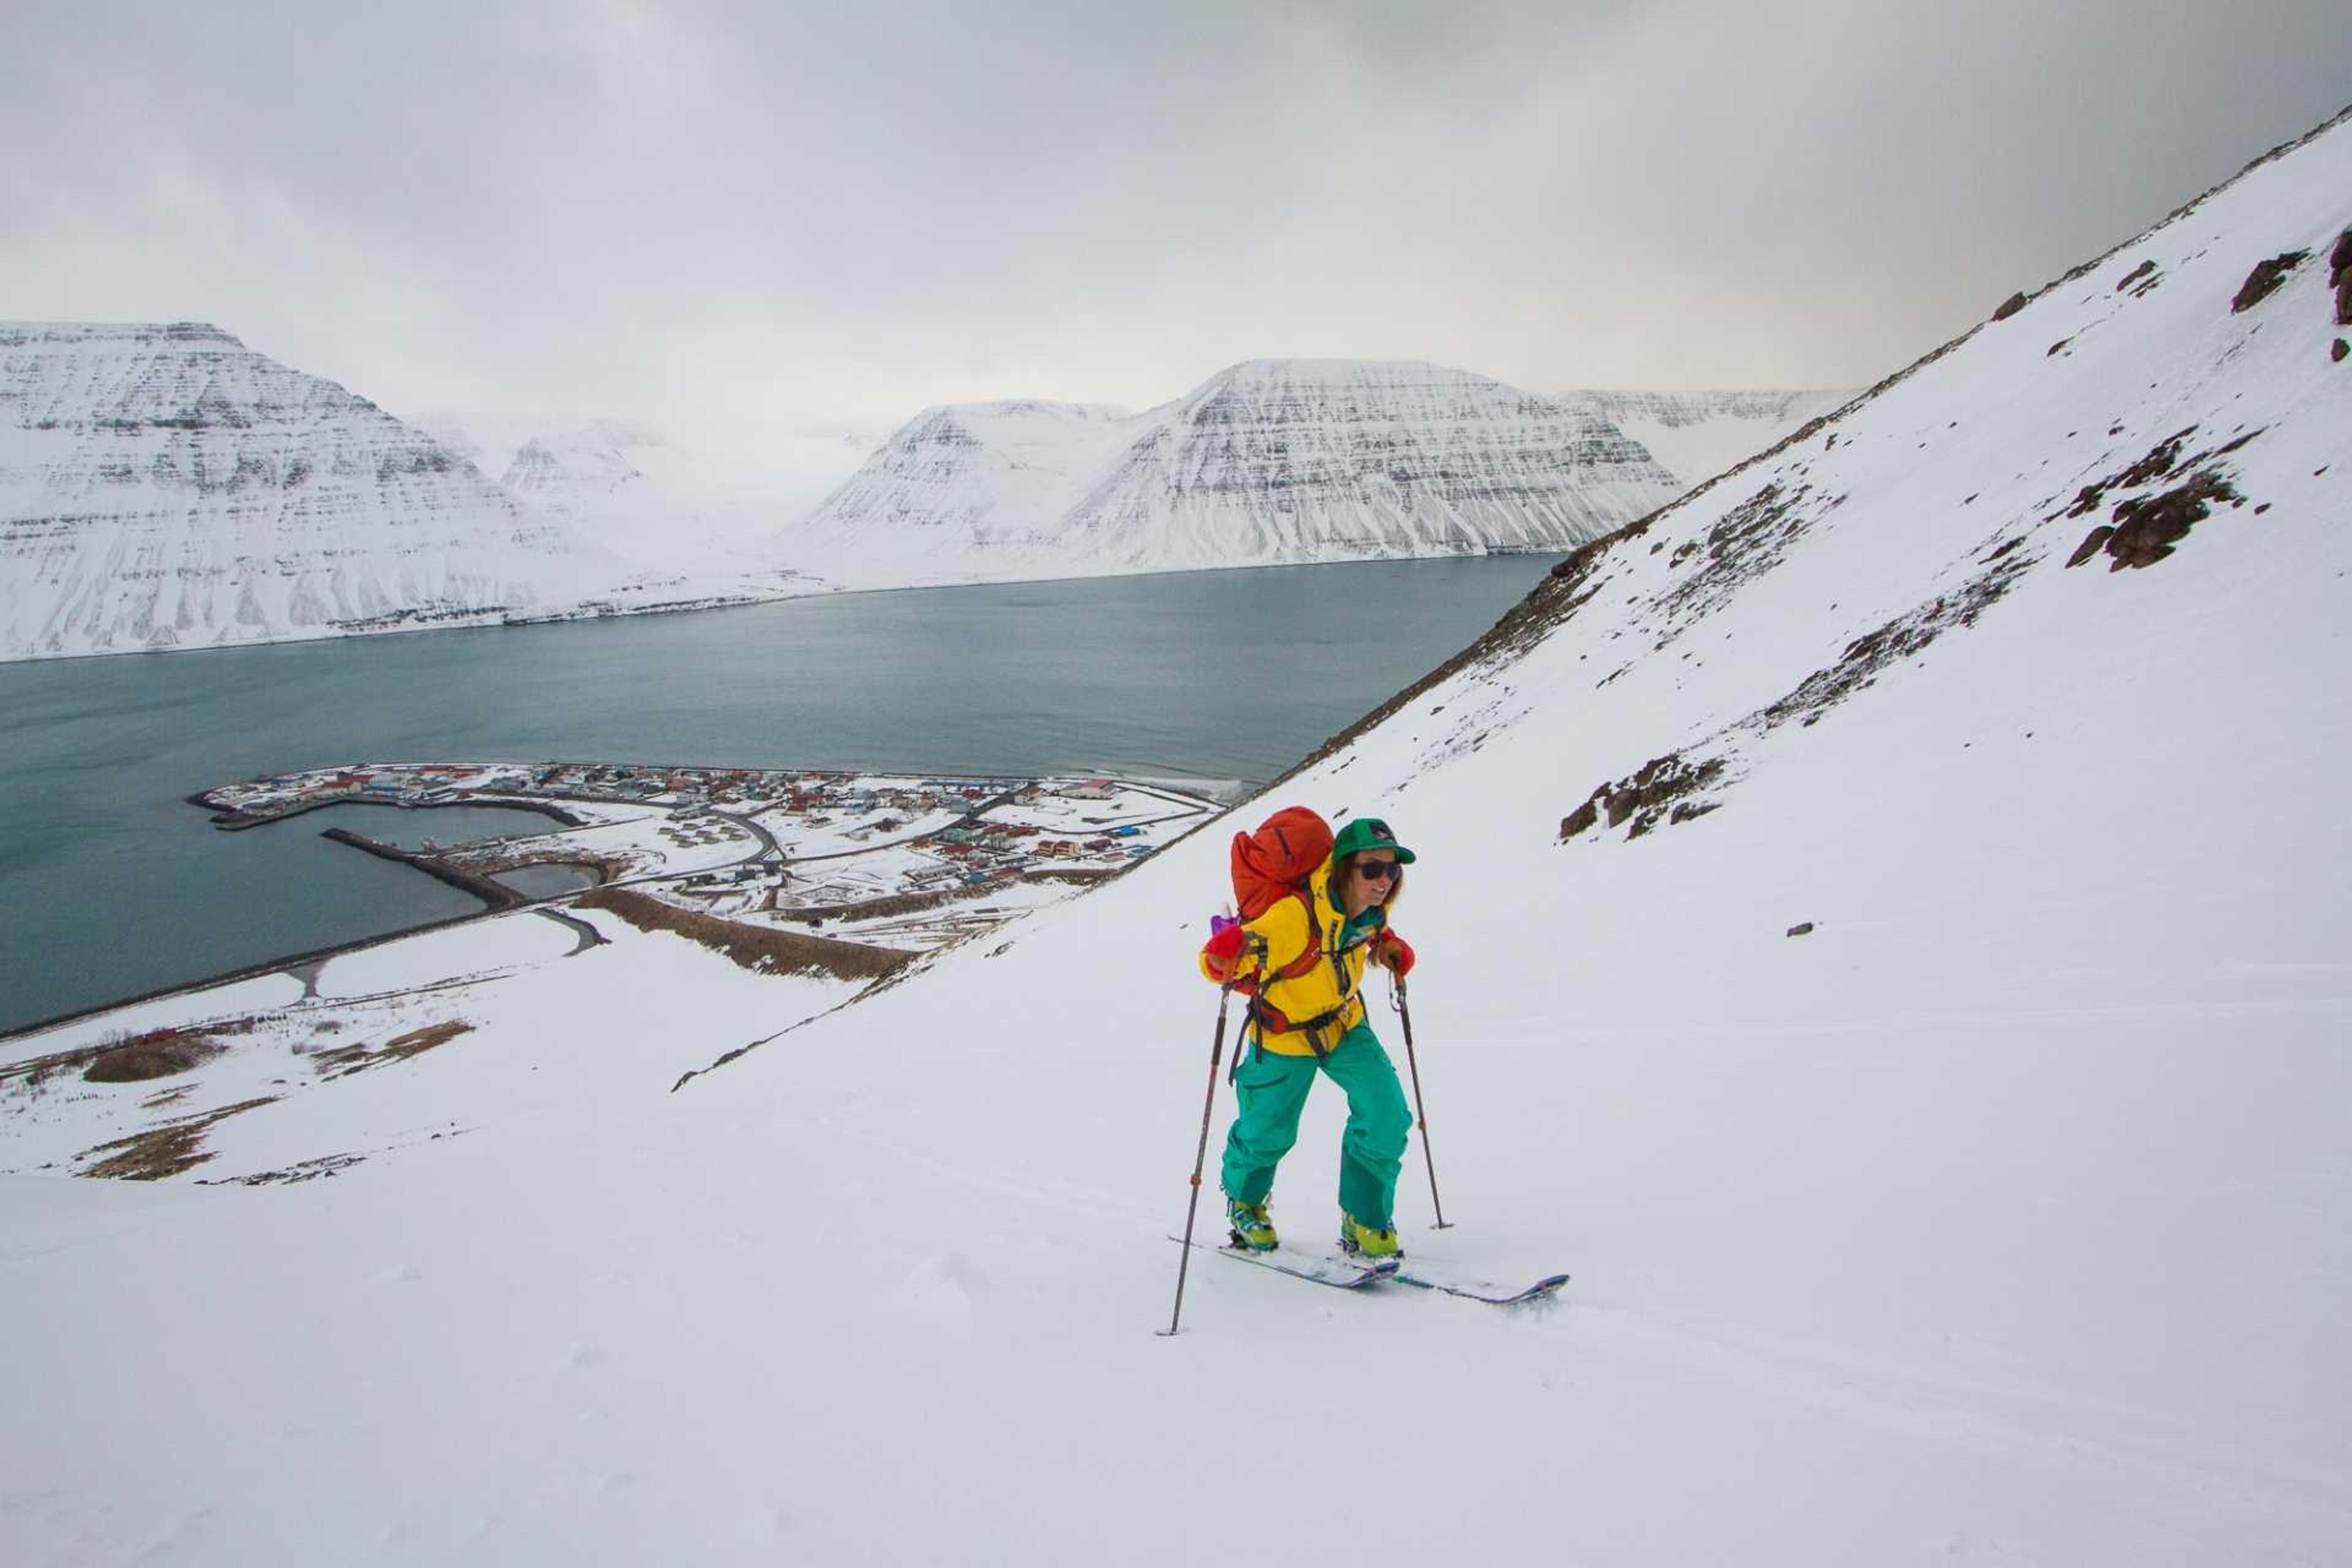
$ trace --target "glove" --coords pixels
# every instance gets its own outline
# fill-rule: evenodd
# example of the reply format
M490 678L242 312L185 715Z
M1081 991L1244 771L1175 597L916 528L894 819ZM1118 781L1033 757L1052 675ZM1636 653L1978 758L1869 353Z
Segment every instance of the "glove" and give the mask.
M1375 959L1401 980L1407 975L1416 961L1412 948L1400 937L1391 934L1385 937L1375 952Z
M1215 930L1202 949L1203 958L1220 978L1229 974L1244 949L1245 939L1244 933L1238 921Z

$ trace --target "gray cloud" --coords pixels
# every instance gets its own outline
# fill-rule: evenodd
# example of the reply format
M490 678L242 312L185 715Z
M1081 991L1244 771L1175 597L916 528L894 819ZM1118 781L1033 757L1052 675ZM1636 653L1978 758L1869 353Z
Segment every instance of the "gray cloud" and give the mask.
M969 5L415 5L367 10L226 2L216 6L87 5L14 18L0 103L0 316L212 319L265 352L344 381L396 410L449 406L604 412L730 429L887 425L929 401L1017 395L1151 403L1238 359L1276 353L1428 357L1531 385L1832 384L1870 380L1962 329L2000 300L2115 243L2352 97L2352 16L2339 4L1886 4Z

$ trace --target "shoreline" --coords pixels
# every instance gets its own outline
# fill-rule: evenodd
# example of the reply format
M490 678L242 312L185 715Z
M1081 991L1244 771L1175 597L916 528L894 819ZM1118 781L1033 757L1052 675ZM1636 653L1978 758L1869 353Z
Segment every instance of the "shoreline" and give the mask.
M548 802L502 797L480 800L408 802L352 795L312 802L279 812L257 814L217 806L207 799L210 790L184 795L184 802L211 814L211 825L219 831L243 831L292 819L317 811L345 805L368 805L409 810L429 810L458 806L491 806L534 812L552 818L568 829L591 826L587 820ZM341 829L328 829L321 836L332 837ZM590 799L583 795L565 798Z
M562 908L602 889L666 879L663 876L614 879L608 864L572 857L522 865L554 864L575 868L595 878L592 885L534 897L485 874L453 865L432 851L406 849L342 827L330 827L319 837L422 872L481 901L483 908L320 947L259 959L213 973L70 1008L0 1030L3 1046L106 1014L177 996L189 996L313 964L407 938L524 910ZM992 797L969 808L955 826L967 826L1008 798L1010 791L1047 779L1100 778L1165 798L1171 794L1207 811L1180 838L1219 818L1255 785L1250 780L1192 780L1157 769L1150 779L1112 770L1014 774L945 770L934 773L868 768L793 768L791 772L835 779L883 778L945 779L992 787ZM216 831L238 831L265 826L332 806L354 804L421 810L462 806L507 807L547 816L570 829L597 825L550 801L499 794L467 799L413 802L353 795L310 802L280 811L256 814L215 805L207 796L223 785L181 797L207 814ZM1085 885L1123 875L1131 864L1108 867L1039 866L1017 873L1023 880ZM556 797L601 805L646 805L642 802L570 793ZM862 848L807 858L814 861L867 854ZM652 766L656 763L559 763L555 766ZM698 770L728 771L726 764L696 763ZM746 817L736 819L757 834L761 830ZM648 815L667 816L663 807L647 806ZM382 766L440 766L452 764L403 763Z
M76 1008L1 1031L0 1046L107 1013L183 995L190 995L320 963L396 941L513 911L485 909L430 921L398 930L257 962L194 980L168 984L130 995Z
M1496 559L1529 559L1574 553L1580 543L1555 546L1516 546L1317 559L1158 567L1139 571L1086 571L1008 577L983 577L853 586L817 578L825 585L805 591L752 595L574 614L560 612L512 619L462 619L441 625L289 632L284 636L175 647L114 647L38 653L0 654L0 665L51 663L72 660L225 652L308 644L331 644L365 638L437 634L488 633L668 616L678 616L749 609L850 595L1030 585L1229 572L1305 569L1339 566L1431 563Z
M412 851L340 827L325 829L321 837L333 842L348 845L380 858L411 867L484 902L487 912L503 912L534 901L518 890L451 864L426 851Z

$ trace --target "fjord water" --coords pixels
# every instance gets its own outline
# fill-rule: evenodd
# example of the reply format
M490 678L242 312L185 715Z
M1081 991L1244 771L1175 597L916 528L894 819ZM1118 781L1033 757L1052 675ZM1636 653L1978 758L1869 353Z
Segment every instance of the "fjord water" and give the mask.
M236 779L340 763L441 760L592 760L1018 773L1076 770L1262 782L1462 647L1533 586L1555 556L1280 568L843 595L715 612L0 666L0 1029L294 952L413 927L480 907L453 888L320 837L327 821L405 843L439 829L433 817L364 806L233 834L215 832L184 796Z

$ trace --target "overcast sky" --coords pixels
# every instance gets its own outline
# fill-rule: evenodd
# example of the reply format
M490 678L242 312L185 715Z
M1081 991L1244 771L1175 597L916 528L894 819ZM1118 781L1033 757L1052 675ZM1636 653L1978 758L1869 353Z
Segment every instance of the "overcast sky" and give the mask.
M620 415L740 437L835 426L885 431L927 403L1017 395L1151 405L1247 357L1429 358L1531 388L1857 385L1901 365L2028 288L2106 248L2352 100L2352 6L2344 0L1692 3L1005 5L313 4L7 4L0 80L0 318L212 321L278 360L337 379L391 409Z

